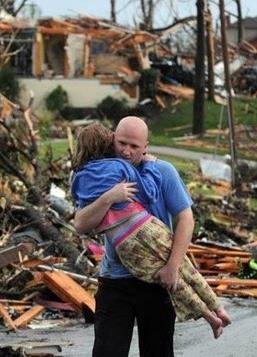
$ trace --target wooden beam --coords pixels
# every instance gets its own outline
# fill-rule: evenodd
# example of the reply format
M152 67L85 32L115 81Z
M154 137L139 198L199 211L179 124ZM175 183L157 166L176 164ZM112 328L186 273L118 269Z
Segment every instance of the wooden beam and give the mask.
M214 286L222 284L225 284L231 287L232 286L250 287L254 287L257 288L257 280L253 279L242 279L234 278L226 279L222 279L216 278L218 279L212 278L207 278L206 281L207 281L209 285Z
M72 303L77 310L82 310L84 304L93 312L95 311L95 300L90 294L71 278L63 272L44 272L43 276L43 280L50 290L51 290L60 298L65 302Z
M36 35L36 39L34 44L33 59L33 75L37 77L42 75L42 54L43 38L41 33L37 33Z
M90 60L91 50L91 36L86 35L85 37L84 48L84 76L85 78L89 78L93 76L92 64Z
M27 326L28 323L41 313L45 309L44 306L38 305L36 305L31 308L31 309L27 311L16 319L14 322L15 326L19 328L19 327L23 327Z
M133 48L138 61L139 65L141 69L149 69L150 67L150 63L148 57L144 56L141 48L139 44L133 44Z

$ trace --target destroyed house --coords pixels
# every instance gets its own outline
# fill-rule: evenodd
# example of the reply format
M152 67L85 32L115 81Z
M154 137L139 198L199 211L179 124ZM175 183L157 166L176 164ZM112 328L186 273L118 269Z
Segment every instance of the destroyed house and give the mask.
M243 19L242 20L243 40L252 43L252 40L253 41L257 42L257 17L247 17ZM228 42L233 43L238 43L238 25L239 27L238 21L232 23L231 24L229 20L227 26L226 30L228 39Z
M59 85L67 91L73 106L92 106L108 95L116 97L124 97L134 104L138 99L138 88L139 70L150 68L148 53L151 49L165 51L159 43L159 36L143 31L134 31L112 23L106 20L101 20L89 17L81 17L79 18L68 18L64 20L49 18L40 18L34 28L29 27L24 21L8 23L2 20L0 24L1 37L5 39L6 43L5 48L12 42L11 47L7 50L10 55L8 61L20 78L21 83L26 90L33 90L37 101Z

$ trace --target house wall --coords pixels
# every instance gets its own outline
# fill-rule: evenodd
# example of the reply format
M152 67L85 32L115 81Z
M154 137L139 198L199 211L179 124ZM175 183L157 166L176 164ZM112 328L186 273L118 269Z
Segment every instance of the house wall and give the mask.
M255 39L257 36L257 23L256 25L256 29L243 29L243 38L245 41L249 41ZM235 45L238 41L238 30L234 28L229 28L225 31L227 31L227 39L229 43L235 43Z
M34 109L42 105L47 95L59 85L61 85L63 89L67 91L70 105L74 107L94 107L106 97L111 96L118 99L125 98L128 100L128 104L133 105L137 104L138 98L131 98L122 90L121 90L119 85L101 85L98 79L86 79L82 78L76 79L77 78L69 79L44 79L24 78L20 78L21 92L21 99L24 105L27 105L31 89L34 94L34 100L33 107Z

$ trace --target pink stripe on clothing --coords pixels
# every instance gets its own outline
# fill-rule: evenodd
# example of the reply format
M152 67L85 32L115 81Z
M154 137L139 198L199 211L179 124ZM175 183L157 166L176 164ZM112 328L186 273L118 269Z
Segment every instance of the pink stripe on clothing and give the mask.
M116 247L120 244L127 238L137 229L149 220L153 218L152 217L150 214L148 214L142 218L138 221L126 231L119 237L115 240L114 245Z
M124 221L128 218L137 213L144 211L146 209L138 202L134 201L134 202L129 203L126 207L121 210L112 209L109 209L103 220L97 228L97 232L101 232L106 230L113 226L118 224Z

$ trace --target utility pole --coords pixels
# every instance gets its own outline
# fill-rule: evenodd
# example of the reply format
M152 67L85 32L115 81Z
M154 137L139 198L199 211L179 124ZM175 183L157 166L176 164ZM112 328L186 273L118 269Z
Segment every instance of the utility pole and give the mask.
M235 140L234 118L233 111L232 99L231 90L231 84L229 67L226 31L225 22L224 0L219 0L219 4L221 24L221 29L222 47L224 67L225 81L226 96L229 131L230 152L231 158L231 173L232 187L235 188L236 184L236 176L235 174L237 166Z

